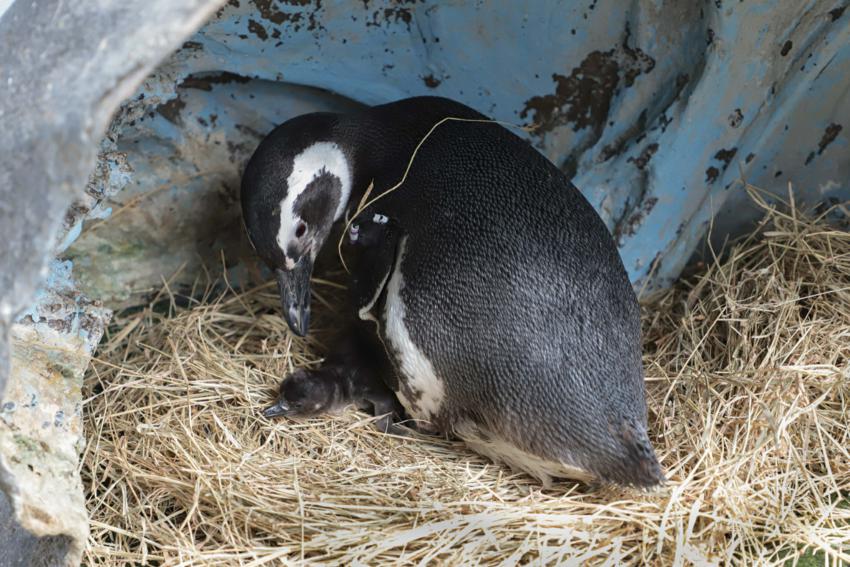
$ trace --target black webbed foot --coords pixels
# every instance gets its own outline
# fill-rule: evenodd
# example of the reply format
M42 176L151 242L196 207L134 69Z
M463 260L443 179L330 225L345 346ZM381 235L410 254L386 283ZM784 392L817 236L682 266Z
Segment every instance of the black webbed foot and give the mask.
M410 430L394 422L404 417L404 411L394 394L388 389L383 395L375 397L369 400L371 402L373 415L378 418L374 423L375 428L380 432L393 435L406 437L410 437Z

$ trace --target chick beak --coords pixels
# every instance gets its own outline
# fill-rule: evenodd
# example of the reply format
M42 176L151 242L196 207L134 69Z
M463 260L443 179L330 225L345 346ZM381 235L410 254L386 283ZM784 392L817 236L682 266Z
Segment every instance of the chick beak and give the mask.
M308 332L310 320L310 279L312 274L313 264L312 259L307 255L303 255L291 270L276 269L283 312L283 316L292 332L301 337L305 336Z
M290 411L290 407L284 402L280 400L273 405L265 409L262 413L263 416L267 418L272 418L287 415Z

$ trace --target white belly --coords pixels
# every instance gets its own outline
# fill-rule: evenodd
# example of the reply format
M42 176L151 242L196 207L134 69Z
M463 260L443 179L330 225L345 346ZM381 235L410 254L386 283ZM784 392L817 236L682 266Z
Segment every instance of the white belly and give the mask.
M407 236L400 241L396 262L388 283L384 314L385 329L384 333L388 347L394 351L399 373L400 387L398 394L399 400L408 412L414 419L429 422L434 420L438 415L445 399L445 386L443 380L437 376L432 363L412 341L405 322L405 307L401 295L404 284L401 267L406 249Z

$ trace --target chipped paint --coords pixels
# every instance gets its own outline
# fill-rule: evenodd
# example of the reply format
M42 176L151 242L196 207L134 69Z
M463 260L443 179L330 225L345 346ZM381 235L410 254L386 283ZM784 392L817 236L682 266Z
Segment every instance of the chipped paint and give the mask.
M626 38L622 45L604 52L592 51L566 76L555 73L551 76L556 85L555 94L533 97L527 100L520 114L520 118L529 118L536 127L535 131L538 136L551 131L558 126L569 125L574 131L589 128L598 133L603 129L609 114L611 102L621 89L631 87L639 75L651 72L655 65L655 60L639 48L629 46L627 42L630 34L627 27Z
M830 195L849 194L850 167L833 148L846 145L846 133L828 126L847 122L843 79L848 74L850 19L816 5L730 3L721 10L713 4L639 2L627 13L614 0L596 2L593 9L568 3L506 5L496 10L473 4L428 1L292 2L233 0L150 77L114 122L115 142L109 150L127 153L131 181L114 179L110 190L114 196L123 182L128 188L110 205L125 221L105 221L91 233L84 231L68 253L77 263L83 288L94 295L130 303L186 263L186 279L199 267L198 240L203 262L214 262L221 249L234 265L244 250L236 213L225 209L234 201L240 168L260 137L275 124L302 112L351 108L419 94L438 94L458 99L501 120L538 125L528 139L572 177L619 239L623 259L636 285L661 286L673 280L703 237L711 214L721 215L714 224L725 233L743 230L756 214L736 182L742 167L749 181L783 194L790 179L801 197L821 198L814 188L836 180ZM822 104L806 94L811 88L830 103ZM760 31L739 37L740 28ZM203 226L225 227L210 234ZM472 34L464 22L477 22Z
M817 150L810 153L806 158L805 165L809 165L813 161L815 157L821 155L824 151L837 137L844 127L841 124L833 123L826 127L826 128L821 139L818 143Z

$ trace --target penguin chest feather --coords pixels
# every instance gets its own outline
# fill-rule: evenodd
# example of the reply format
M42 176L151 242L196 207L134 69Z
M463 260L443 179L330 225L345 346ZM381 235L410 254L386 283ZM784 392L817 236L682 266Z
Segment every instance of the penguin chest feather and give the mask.
M399 376L399 385L398 398L410 415L416 419L431 422L438 418L446 396L444 382L436 373L432 363L412 340L405 322L406 311L401 292L404 286L404 282L401 268L406 248L407 237L403 237L399 245L395 266L387 284L384 314L384 333L387 345L392 350Z

